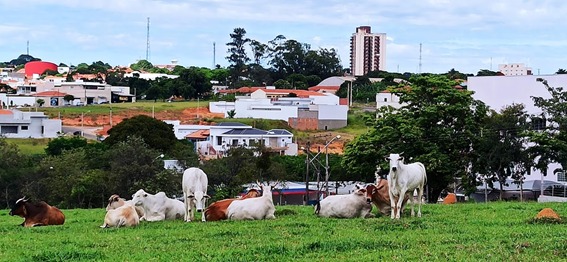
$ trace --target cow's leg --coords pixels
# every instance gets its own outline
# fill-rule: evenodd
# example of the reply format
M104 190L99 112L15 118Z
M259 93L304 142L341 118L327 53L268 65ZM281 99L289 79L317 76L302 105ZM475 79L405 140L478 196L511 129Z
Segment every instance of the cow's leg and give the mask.
M423 186L419 186L417 190L418 190L418 200L417 198L418 204L418 211L417 216L420 217L421 217L421 208L422 200L423 190Z
M416 190L412 190L409 194L409 198L411 201L411 216L414 217L415 215L414 207L415 205L414 191Z
M406 191L407 190L403 189L399 192L399 195L397 199L397 202L395 206L396 211L395 216L396 219L400 219L401 215L401 209L404 198Z
M185 209L184 220L185 222L189 222L189 212L190 208L189 204L190 200L189 201L188 196L186 192L184 190L183 195Z
M389 190L388 194L389 192L390 202L390 207L391 219L393 219L395 218L395 214L396 208L395 209L396 203L394 202L396 202L394 197L392 193Z

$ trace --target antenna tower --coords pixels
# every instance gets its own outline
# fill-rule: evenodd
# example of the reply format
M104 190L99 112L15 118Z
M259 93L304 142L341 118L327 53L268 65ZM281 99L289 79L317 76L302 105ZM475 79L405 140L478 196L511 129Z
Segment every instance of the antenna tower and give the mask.
M151 18L147 17L147 41L146 56L146 60L149 61L150 49L150 19Z
M213 42L213 68L212 66L213 70L216 66L216 44L217 43Z
M422 43L420 43L419 48L419 67L418 71L420 71L417 73L421 74L422 70Z
M27 42L27 53L25 54L29 55L29 39Z

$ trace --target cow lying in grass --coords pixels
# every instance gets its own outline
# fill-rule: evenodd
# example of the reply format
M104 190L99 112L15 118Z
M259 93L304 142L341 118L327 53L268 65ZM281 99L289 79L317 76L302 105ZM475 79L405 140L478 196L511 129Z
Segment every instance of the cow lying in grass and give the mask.
M346 195L334 195L328 196L317 204L315 208L315 214L322 217L347 218L354 218L358 217L363 218L373 217L374 215L371 213L372 205L366 201L366 189L362 186L356 185L356 190L352 194Z
M261 193L256 189L250 189L247 194L239 198L226 199L217 201L208 206L205 212L206 221L213 221L226 220L228 217L228 208L233 201L237 200L241 200L249 198L253 198L261 196Z

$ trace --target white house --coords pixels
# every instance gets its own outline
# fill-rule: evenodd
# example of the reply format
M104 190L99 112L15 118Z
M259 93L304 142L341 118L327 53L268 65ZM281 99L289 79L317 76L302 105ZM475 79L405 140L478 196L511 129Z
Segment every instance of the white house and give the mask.
M245 124L228 122L210 126L204 125L183 125L177 120L165 120L165 122L172 125L175 134L178 139L187 139L194 142L199 155L206 158L223 157L230 148L242 146L248 148L253 148L258 145L262 144L272 151L287 155L297 155L298 149L297 144L293 142L293 134L287 130L281 129L274 129L267 131L254 128Z
M125 79L126 78L131 77L136 77L147 80L154 80L157 78L165 77L170 79L174 79L180 77L177 75L172 75L160 73L144 73L137 71L132 71L134 72L124 74Z
M405 105L401 103L400 102L400 97L395 94L387 90L380 92L376 94L376 108L378 109L385 106L393 106L391 107L398 109Z
M54 138L58 136L62 129L62 121L59 119L50 119L42 112L21 112L23 111L12 109L14 110L0 110L0 135L9 138Z
M474 91L473 97L478 100L482 101L493 109L499 111L508 105L517 104L524 104L527 112L531 114L542 114L541 109L535 106L532 97L537 97L550 98L551 96L541 81L546 80L549 86L558 87L563 87L567 86L567 75L561 74L556 75L545 75L497 76L468 77L468 90ZM545 180L563 182L567 182L559 180L557 174L552 173L555 169L560 167L558 163L554 163L549 166ZM535 169L530 175L526 176L526 180L536 180L541 178L541 172ZM561 180L565 180L564 175Z

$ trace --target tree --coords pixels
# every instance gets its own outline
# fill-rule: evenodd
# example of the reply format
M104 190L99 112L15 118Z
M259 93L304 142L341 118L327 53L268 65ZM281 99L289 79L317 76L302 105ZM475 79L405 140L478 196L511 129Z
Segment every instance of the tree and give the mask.
M466 169L471 165L472 147L478 137L480 130L478 123L486 114L486 106L481 102L473 99L470 91L454 89L455 82L441 76L418 76L410 79L412 84L408 87L403 85L392 91L400 96L400 100L404 105L398 110L388 107L380 108L372 129L354 139L352 143L347 144L343 158L342 165L347 167L347 171L354 179L363 178L362 181L372 181L376 165L381 165L383 169L387 169L386 162L381 159L387 154L404 152L407 162L421 162L425 165L428 177L427 182L429 189L428 201L435 202L443 189L457 177L470 177L470 170Z
M232 41L226 44L229 48L227 52L229 55L225 58L230 62L231 79L234 84L240 80L240 77L246 75L246 65L251 59L247 56L245 47L251 40L248 38L246 38L246 30L243 28L235 28L233 32L229 35Z
M536 169L540 170L543 174L547 174L548 165L552 162L556 162L560 164L565 171L567 164L567 92L561 87L555 87L549 86L546 80L538 77L537 81L541 82L550 94L551 98L536 97L532 97L535 106L541 109L541 115L532 115L532 121L540 119L541 127L537 127L529 134L531 141L536 144L530 149L536 162Z
M567 74L567 70L563 69L560 68L556 73L557 74Z
M127 141L128 137L133 136L141 137L150 148L155 149L161 152L165 153L169 152L178 141L173 131L173 127L169 124L151 117L143 115L139 115L126 119L110 129L108 132L109 136L102 142L108 145L113 146L123 141Z
M65 101L68 103L69 103L75 99L76 98L72 95L68 94L64 96L63 99Z
M151 62L150 62L146 60L142 59L133 64L129 65L132 70L139 71L148 71L154 67Z
M278 80L273 83L276 88L279 89L292 89L292 85L286 80L281 79L279 80Z
M256 40L250 40L249 44L252 50L254 60L254 63L259 65L261 64L261 60L265 57L267 53L269 48L268 45L262 43Z
M523 104L514 104L504 108L498 113L492 110L484 122L480 139L475 147L476 163L472 172L482 174L484 180L490 184L495 181L498 181L500 185L500 200L502 200L503 186L507 184L507 179L512 178L516 184L518 184L522 190L523 181L527 173L529 173L533 165L533 161L526 145L528 144L529 116L526 112ZM521 193L520 200L523 197Z
M21 195L20 191L21 187L17 186L21 176L25 175L27 171L25 163L27 162L16 144L8 143L5 139L0 137L0 159L0 204L1 209L9 207L9 204L13 203L15 197Z
M493 71L487 70L488 69L484 69L480 70L477 74L477 76L494 76L501 75L501 73Z
M231 119L235 117L236 113L237 112L233 109L228 111L227 112L228 119L229 118Z
M45 104L45 100L43 99L37 99L36 102L39 106L40 107L41 107Z
M60 155L67 150L71 150L77 148L82 148L87 146L87 141L85 138L78 136L74 136L72 137L59 137L52 140L48 142L47 146L45 149L46 154L52 156Z

